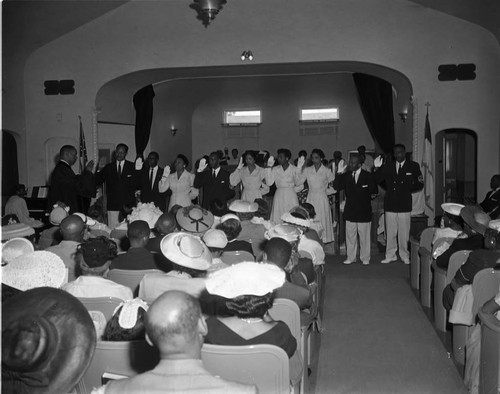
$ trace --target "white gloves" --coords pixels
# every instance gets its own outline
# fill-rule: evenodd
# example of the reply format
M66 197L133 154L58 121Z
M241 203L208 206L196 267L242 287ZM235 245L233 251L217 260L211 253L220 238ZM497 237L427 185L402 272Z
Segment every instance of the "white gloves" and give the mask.
M344 160L342 158L338 164L338 173L344 173L347 168L347 165L346 165Z
M275 160L273 156L271 155L268 160L267 163L267 167L273 168L272 167L274 166L275 162Z
M237 169L240 170L242 169L244 165L243 161L243 157L240 157L240 159Z
M169 165L168 165L166 166L165 166L163 174L163 177L168 177L170 175L171 171L171 169Z
M305 158L304 156L300 156L298 159L297 166L301 170L305 163Z
M207 163L205 158L202 158L199 163L199 166L197 172L199 173L204 171L207 167Z
M381 155L379 155L374 161L374 166L377 168L381 167L383 163L383 159Z
M135 162L135 169L137 170L141 170L143 166L143 159L140 157L138 157Z

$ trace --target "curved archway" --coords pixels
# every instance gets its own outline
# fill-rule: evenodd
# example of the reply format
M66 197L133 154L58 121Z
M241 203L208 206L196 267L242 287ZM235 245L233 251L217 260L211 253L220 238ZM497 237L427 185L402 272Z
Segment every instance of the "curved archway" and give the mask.
M435 155L436 159L435 163L436 179L436 201L437 213L441 210L440 205L445 202L453 202L465 204L477 201L477 135L475 131L468 129L454 128L439 131L436 135L435 140Z

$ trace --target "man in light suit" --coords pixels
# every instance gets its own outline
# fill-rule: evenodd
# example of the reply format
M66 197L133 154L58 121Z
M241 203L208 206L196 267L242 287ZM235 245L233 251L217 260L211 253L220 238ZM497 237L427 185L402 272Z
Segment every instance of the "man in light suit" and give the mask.
M386 187L386 191L384 203L387 242L385 259L380 262L384 264L392 262L397 260L396 253L399 247L399 255L401 259L405 264L409 264L408 242L411 222L412 198L412 193L422 190L424 186L422 174L418 163L406 159L406 153L405 146L401 144L396 144L393 148L394 161L389 162L382 166L383 162L380 156L374 161L376 182L381 183L385 181Z
M159 182L164 174L164 169L158 166L159 156L158 152L150 152L142 169L138 172L139 178L139 186L141 202L146 203L153 202L158 208L164 212L166 211L166 193L160 193L159 188Z
M132 208L135 204L135 191L137 188L137 177L134 163L130 161L125 160L128 152L128 145L121 143L117 145L115 152L115 160L107 165L101 170L96 173L96 181L97 185L106 184L108 220L108 226L113 229L119 224L119 213L126 208Z
M51 183L49 195L49 201L50 207L59 202L63 203L70 208L70 213L81 211L79 204L79 197L83 197L90 198L95 196L95 180L92 171L94 163L93 161L88 162L82 174L76 175L71 167L77 161L77 151L75 147L70 145L64 145L60 150L60 159L53 172L51 178Z
M229 172L220 167L219 162L220 158L218 152L212 152L209 157L209 164L208 169L205 159L201 159L194 182L194 187L199 189L203 187L203 196L202 207L210 211L212 201L217 200L221 201L224 205L229 200L234 197L235 193L230 187L229 176Z
M373 175L362 168L362 157L359 155L351 155L349 163L349 170L346 172L347 167L343 160L339 162L338 169L338 174L334 181L333 186L337 191L345 190L346 202L343 215L346 222L346 240L347 258L343 264L350 264L356 261L357 248L358 244L357 238L359 234L360 256L363 265L368 265L370 260L371 238L370 240L371 230L372 211L371 202L372 196L377 193L377 187Z

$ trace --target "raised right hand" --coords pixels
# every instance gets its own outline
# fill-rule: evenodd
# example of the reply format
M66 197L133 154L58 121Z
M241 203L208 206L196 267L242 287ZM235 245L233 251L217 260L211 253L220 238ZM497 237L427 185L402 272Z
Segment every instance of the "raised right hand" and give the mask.
M240 157L240 159L237 169L240 170L242 169L244 165L243 161L243 157Z
M374 166L377 168L381 167L383 163L383 159L381 155L379 155L374 161Z
M199 163L199 164L197 172L199 173L204 171L207 167L207 163L205 158L202 158Z
M143 166L143 161L142 157L138 157L135 162L135 169L137 170L141 170Z
M168 165L164 168L163 177L168 177L170 175L171 171L171 169L169 165Z
M347 167L347 166L344 160L343 159L339 161L338 166L338 173L342 174L343 173L346 171Z
M274 165L275 164L275 160L273 156L271 155L268 160L267 163L267 167L272 168Z

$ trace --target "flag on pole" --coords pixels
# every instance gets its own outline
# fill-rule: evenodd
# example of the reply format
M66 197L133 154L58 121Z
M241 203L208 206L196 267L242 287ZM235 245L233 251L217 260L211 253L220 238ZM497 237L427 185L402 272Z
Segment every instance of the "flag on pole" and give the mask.
M86 166L88 157L87 156L87 152L85 138L81 117L79 115L80 131L79 153L80 174L81 173L83 173L85 166Z
M427 106L427 112L425 121L424 134L424 141L422 161L423 172L424 182L424 190L425 204L429 210L434 211L434 204L433 199L435 194L434 191L434 177L433 172L434 168L432 156L432 140L431 133L428 110Z

